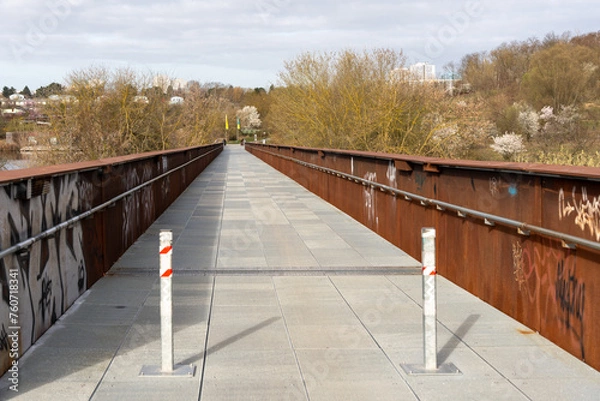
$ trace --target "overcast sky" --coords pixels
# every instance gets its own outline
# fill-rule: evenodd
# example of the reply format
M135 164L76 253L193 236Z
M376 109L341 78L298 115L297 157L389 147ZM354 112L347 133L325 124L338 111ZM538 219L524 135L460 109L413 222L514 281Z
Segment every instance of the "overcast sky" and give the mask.
M93 66L128 67L144 72L165 74L171 77L204 82L218 82L252 88L278 84L277 74L283 70L285 62L307 51L359 50L384 47L403 51L410 63L425 61L435 64L439 73L449 61L459 61L466 54L495 48L502 43L536 37L542 39L548 32L582 34L600 30L600 5L597 0L519 0L462 0L458 1L426 0L152 0L0 0L0 86L13 86L20 91L27 84L32 91L51 82L63 83L69 72Z

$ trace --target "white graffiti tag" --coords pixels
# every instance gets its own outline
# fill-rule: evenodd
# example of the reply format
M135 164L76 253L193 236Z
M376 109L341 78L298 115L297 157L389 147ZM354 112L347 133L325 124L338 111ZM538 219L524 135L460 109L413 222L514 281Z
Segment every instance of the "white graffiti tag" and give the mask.
M364 205L369 227L373 227L374 223L376 228L378 225L378 217L376 216L375 193L375 189L369 185L364 187ZM367 172L364 178L369 181L377 181L377 174L374 172Z
M558 204L559 210L559 221L575 213L574 223L583 231L589 230L590 234L594 236L597 241L600 241L600 197L588 198L587 188L582 186L581 193L581 199L576 199L576 187L573 187L571 199L565 200L564 190L561 188L559 192Z

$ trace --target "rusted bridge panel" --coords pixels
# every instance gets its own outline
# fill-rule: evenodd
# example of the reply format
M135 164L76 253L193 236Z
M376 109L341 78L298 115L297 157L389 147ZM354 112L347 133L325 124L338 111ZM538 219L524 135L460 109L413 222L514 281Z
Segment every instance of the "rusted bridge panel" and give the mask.
M102 276L124 252L180 194L189 184L222 150L222 144L194 148L142 154L90 162L13 171L0 174L0 283L2 291L0 302L0 375L12 365L13 360L21 355L56 321L84 291Z
M246 149L336 206L418 259L420 255L420 231L422 227L434 226L438 233L437 260L439 273L536 331L595 368L600 369L600 242L600 169L511 163L462 161L372 153L253 144L247 144ZM563 238L584 240L576 245Z

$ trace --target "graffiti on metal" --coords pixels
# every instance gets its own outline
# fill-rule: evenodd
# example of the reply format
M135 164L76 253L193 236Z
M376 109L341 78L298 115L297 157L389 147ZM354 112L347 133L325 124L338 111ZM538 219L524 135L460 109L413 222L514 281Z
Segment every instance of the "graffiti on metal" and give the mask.
M537 309L543 320L555 318L558 326L564 337L569 340L574 349L579 349L581 359L585 359L584 334L585 285L576 273L576 255L569 250L561 251L555 249L548 244L543 247L535 246L530 243L523 245L519 241L515 241L512 246L514 273L520 291L524 292L529 303Z
M519 291L521 291L525 288L527 288L523 285L527 282L523 264L523 250L520 241L516 241L512 243L513 257L513 263L514 269L513 274L515 275L515 279L519 287Z
M518 194L518 184L515 180L503 178L502 176L498 177L494 176L489 178L489 190L492 197L497 198L506 196L513 197Z
M573 338L577 342L579 342L581 353L581 358L585 361L585 351L583 343L584 329L585 284L577 276L575 263L569 265L565 265L565 261L561 260L558 264L557 269L557 275L555 283L555 297L558 303L560 310L559 319L563 327Z
M415 174L415 182L417 186L417 190L422 191L427 178L426 174L422 172L418 171L416 171Z
M45 331L49 328L86 289L86 272L82 241L82 229L80 223L74 225L50 238L41 240L25 251L0 259L0 281L2 285L2 298L0 302L0 366L4 370L11 362L7 339L7 335L18 335L20 345L18 354L22 354ZM0 246L4 249L75 215L79 212L80 204L79 191L77 187L77 174L53 178L48 193L25 200L15 199L10 186L6 186L0 192L0 202L3 206L0 218L0 231L9 235L2 235Z
M317 157L325 150L302 148L283 148L266 145L251 145L248 150L290 176L312 176L307 187L415 257L419 251L414 238L424 224L430 224L446 234L445 245L439 251L441 274L529 326L598 370L600 363L598 326L593 320L598 310L598 295L590 289L596 281L600 235L600 196L597 192L600 175L596 169L589 169L509 163L480 163L362 152L336 151L335 157ZM338 184L344 191L331 191L338 179L357 184ZM476 244L478 252L466 252ZM353 160L360 158L360 165L354 166ZM572 232L584 232L589 239ZM346 176L348 168L356 177ZM375 171L382 183L376 183ZM286 158L283 150L294 156ZM483 285L473 277L484 279ZM500 256L496 250L505 249ZM390 160L397 171L392 171Z
M140 190L135 196L131 196L124 199L123 214L122 219L123 223L122 228L122 234L124 238L134 238L135 231L140 223L136 217L141 211L142 215L142 222L152 221L154 210L154 200L152 188L148 186ZM142 167L142 173L140 174L139 170L134 170L129 174L124 176L125 186L127 189L136 187L142 183L146 182L153 178L153 171L151 165L147 164Z
M576 187L573 187L570 198L566 200L564 189L561 188L559 192L558 216L561 221L573 215L574 222L583 232L588 231L590 235L594 236L597 241L600 241L600 196L589 198L586 187L581 187L581 196L577 197Z
M388 167L386 172L386 176L388 180L388 185L392 187L396 187L396 181L397 171L394 165L394 163L390 160L388 163Z
M78 171L73 171L73 166L52 168L51 177L46 168L33 169L3 177L0 192L0 280L0 375L18 363L18 359L75 301L90 285L105 273L125 250L157 217L157 212L164 210L190 182L186 177L196 177L222 150L222 144L217 144L159 154L142 154L135 158L129 156L88 163ZM182 174L157 175L156 156L166 165L166 159L174 166L172 170ZM118 213L99 213L110 209L118 203L122 206ZM137 185L143 185L141 189L126 190ZM190 155L195 158L185 163L181 159L188 160ZM152 180L160 180L157 188ZM123 230L122 235L117 235L119 228ZM115 196L111 200L104 196Z
M368 227L377 227L378 223L377 210L376 204L375 189L370 186L364 186L363 196L364 202L365 214L368 220ZM377 181L377 174L374 172L369 172L365 174L364 178L369 181Z

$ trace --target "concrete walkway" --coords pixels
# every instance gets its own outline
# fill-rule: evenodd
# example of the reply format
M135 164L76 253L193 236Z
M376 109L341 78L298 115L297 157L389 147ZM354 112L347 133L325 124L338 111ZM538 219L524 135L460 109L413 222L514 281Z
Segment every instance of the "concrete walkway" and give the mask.
M20 360L19 393L10 392L6 375L0 381L0 399L47 400L344 400L597 400L600 393L600 373L443 278L438 276L438 363L454 363L462 374L449 376L416 376L405 373L402 364L422 364L421 281L417 261L236 146L231 144L115 265L108 275L95 284ZM196 366L192 377L140 377L143 365L160 365L158 235L162 228L174 231L173 276L175 364Z

